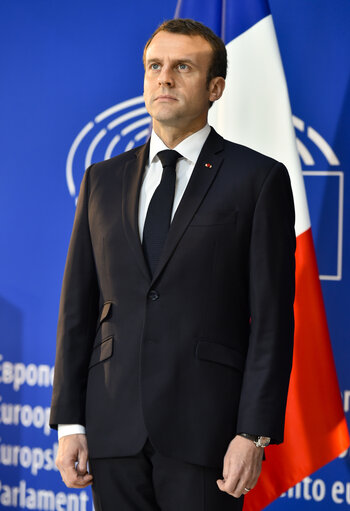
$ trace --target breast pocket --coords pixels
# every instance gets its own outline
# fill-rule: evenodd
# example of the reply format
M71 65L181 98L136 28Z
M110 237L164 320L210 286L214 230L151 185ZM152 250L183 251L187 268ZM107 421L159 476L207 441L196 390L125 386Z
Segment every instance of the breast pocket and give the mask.
M237 210L216 210L218 211L206 212L198 212L193 218L190 224L192 226L202 226L217 225L234 224L237 222L238 212Z

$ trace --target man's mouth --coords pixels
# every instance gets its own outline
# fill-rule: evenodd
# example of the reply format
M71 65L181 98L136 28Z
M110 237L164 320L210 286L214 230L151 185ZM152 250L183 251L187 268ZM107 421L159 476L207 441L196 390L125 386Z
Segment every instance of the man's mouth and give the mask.
M169 95L160 95L155 98L155 101L177 101L177 98L173 96Z

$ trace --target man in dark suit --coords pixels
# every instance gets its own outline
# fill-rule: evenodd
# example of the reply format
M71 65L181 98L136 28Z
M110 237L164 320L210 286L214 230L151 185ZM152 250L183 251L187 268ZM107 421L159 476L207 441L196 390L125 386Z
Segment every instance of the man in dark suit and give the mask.
M281 163L245 147L224 140L207 123L208 108L223 94L226 74L226 52L224 44L206 27L190 20L172 20L161 25L148 42L144 54L145 73L144 92L146 106L154 122L151 139L146 145L87 168L81 187L64 276L60 306L51 425L59 428L59 448L57 464L68 487L82 488L93 482L94 503L97 510L241 510L244 495L254 487L259 476L265 445L283 442L284 416L292 357L295 241L293 199L287 170ZM92 474L87 472L88 456Z

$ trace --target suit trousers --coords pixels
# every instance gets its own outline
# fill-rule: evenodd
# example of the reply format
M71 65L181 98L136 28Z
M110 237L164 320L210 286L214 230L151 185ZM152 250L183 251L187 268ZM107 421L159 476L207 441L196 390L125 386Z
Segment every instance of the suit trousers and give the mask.
M135 455L115 458L97 458L89 460L91 473L94 479L92 489L95 511L180 511L234 511L241 511L243 507L243 497L238 499L219 490L215 480L222 477L222 470L192 464L164 456L155 449L148 438L141 451Z

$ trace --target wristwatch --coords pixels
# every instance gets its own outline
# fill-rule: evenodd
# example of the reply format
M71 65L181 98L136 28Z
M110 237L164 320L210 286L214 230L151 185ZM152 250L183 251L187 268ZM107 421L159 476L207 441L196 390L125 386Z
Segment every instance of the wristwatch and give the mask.
M261 436L253 435L245 433L240 433L239 436L241 436L250 440L253 441L256 447L261 447L263 448L267 447L270 443L271 442L271 438L266 436Z

